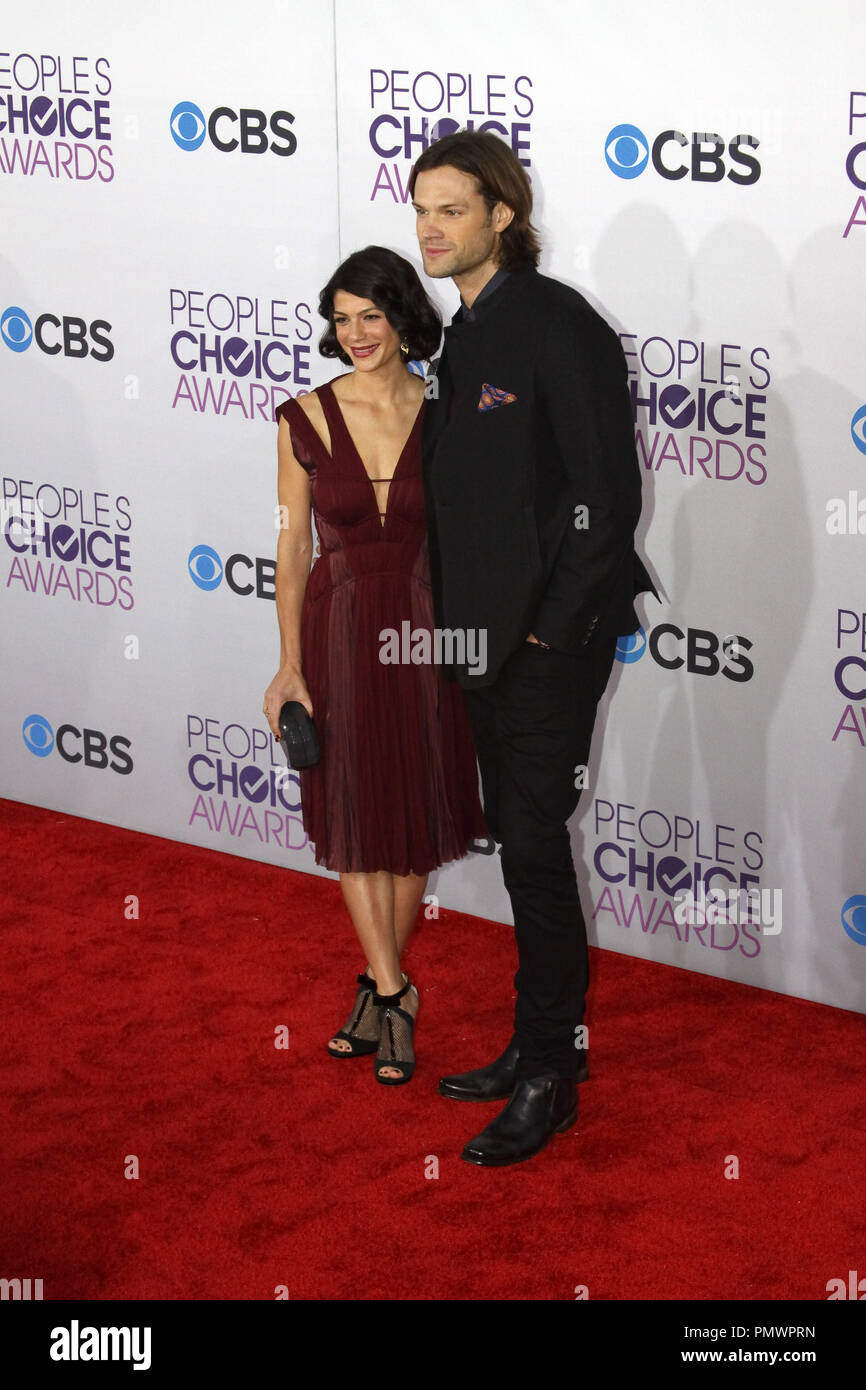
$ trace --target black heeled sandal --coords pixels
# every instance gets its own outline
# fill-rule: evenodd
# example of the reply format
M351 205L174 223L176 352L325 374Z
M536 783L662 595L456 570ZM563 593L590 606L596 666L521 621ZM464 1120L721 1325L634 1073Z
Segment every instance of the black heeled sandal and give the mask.
M352 1012L344 1028L337 1032L329 1042L327 1049L330 1055L337 1058L347 1058L367 1055L377 1050L379 1039L379 1012L375 1005L377 985L375 979L362 972L356 979L359 987ZM345 1040L351 1045L348 1050L331 1048L330 1041Z
M398 1007L400 1000L412 989L418 990L404 974L405 983L400 991L392 995L374 995L374 1003L379 1011L380 1036L376 1059L376 1081L385 1085L397 1085L406 1083L411 1079L415 1066L413 1042L415 1018L406 1010ZM399 1077L388 1077L380 1075L381 1067L389 1067L400 1072ZM383 1049L389 1054L383 1056Z

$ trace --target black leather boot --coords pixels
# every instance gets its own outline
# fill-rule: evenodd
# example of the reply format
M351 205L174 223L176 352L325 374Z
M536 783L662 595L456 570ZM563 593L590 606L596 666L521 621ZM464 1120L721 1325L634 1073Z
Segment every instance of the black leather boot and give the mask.
M515 1034L511 1039L504 1052L493 1062L484 1067L465 1073L447 1076L441 1079L438 1088L439 1094L457 1100L480 1102L509 1099L514 1089L519 1051ZM588 1079L587 1049L577 1051L578 1069L574 1079L578 1084Z
M464 1160L483 1166L505 1166L526 1160L540 1152L555 1134L565 1132L576 1123L578 1110L578 1091L572 1080L551 1074L545 1074L529 1079L519 1079L506 1106L480 1134L466 1145L461 1155Z

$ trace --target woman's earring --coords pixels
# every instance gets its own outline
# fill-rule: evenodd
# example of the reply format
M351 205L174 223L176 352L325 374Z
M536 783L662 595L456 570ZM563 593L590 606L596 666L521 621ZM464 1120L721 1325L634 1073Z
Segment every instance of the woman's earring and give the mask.
M409 348L407 343L404 339L400 346L400 350L407 358L409 354Z

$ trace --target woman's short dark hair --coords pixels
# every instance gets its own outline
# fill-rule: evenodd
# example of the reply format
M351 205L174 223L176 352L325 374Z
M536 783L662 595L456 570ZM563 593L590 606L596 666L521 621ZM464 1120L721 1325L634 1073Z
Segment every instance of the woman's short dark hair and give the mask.
M334 297L339 290L373 302L384 314L388 322L408 348L407 360L429 360L439 347L442 330L441 317L425 292L416 270L408 260L385 247L369 246L350 255L337 269L319 295L319 312L329 323L320 339L319 350L324 357L335 357L352 366L352 359L340 347L334 325Z
M537 266L541 252L540 240L531 220L533 199L531 185L525 170L517 156L506 142L492 132L461 130L444 136L430 145L416 160L410 172L408 183L409 195L414 198L415 183L419 173L445 166L453 167L475 178L489 214L497 202L502 202L514 211L512 223L500 234L499 266L509 272L529 262Z

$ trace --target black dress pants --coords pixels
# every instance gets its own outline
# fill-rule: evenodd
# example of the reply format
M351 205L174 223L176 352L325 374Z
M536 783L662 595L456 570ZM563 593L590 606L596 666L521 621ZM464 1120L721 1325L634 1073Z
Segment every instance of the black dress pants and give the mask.
M527 1078L549 1072L572 1079L582 1058L575 1032L582 1023L588 979L587 941L567 823L580 800L580 768L588 763L597 705L611 674L617 638L595 636L579 656L527 642L509 657L491 686L465 692L481 773L485 818L493 836L500 842L503 878L512 903L519 965L513 982L517 991L514 1026L519 1048L518 1077Z

